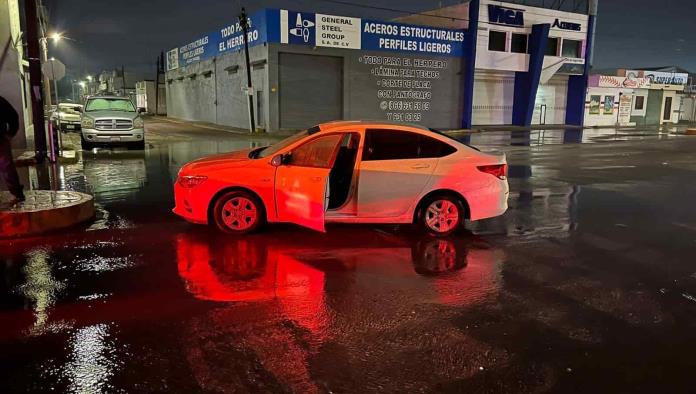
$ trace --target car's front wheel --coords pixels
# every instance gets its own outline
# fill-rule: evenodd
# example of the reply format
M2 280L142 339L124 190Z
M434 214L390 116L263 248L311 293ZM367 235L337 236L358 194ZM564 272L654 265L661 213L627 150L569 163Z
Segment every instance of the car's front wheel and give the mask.
M84 137L85 136L81 134L81 146L83 150L91 150L95 147L94 146L92 143L87 141Z
M129 143L128 148L130 150L145 150L145 141L143 140L135 142L133 142Z
M213 222L218 229L224 232L234 234L247 234L256 231L264 224L265 218L265 211L262 203L253 195L244 191L231 191L224 194L217 199L213 208Z
M437 195L427 200L420 211L419 218L420 225L428 232L433 235L442 236L451 234L458 230L461 225L464 221L466 212L465 207L459 199L450 195Z

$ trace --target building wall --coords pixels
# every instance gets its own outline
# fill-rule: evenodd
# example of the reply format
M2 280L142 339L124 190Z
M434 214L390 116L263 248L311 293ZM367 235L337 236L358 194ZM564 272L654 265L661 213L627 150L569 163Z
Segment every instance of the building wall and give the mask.
M634 89L599 87L590 87L586 97L586 102L590 103L585 110L585 126L600 127L613 126L617 125L618 107L621 94L628 94L633 96L632 108L635 106L635 93ZM611 97L613 103L611 107L611 114L605 111L606 96ZM632 109L631 121L635 122L632 117L637 116ZM597 96L599 98L598 107L594 102ZM637 114L644 113L645 111L636 111Z
M184 66L167 72L165 77L166 89L167 115L172 117L189 120L210 122L234 127L249 128L248 107L248 97L241 90L247 85L246 71L244 52L238 51ZM265 90L267 86L266 81L266 69L267 47L263 46L250 47L250 59L252 63L252 84L256 90ZM266 113L261 119L264 126L268 123L268 117ZM259 95L255 94L255 104Z
M587 33L588 19L587 15L571 13L535 7L526 6L495 1L482 0L480 10L480 25L478 30L476 68L483 69L514 71L527 71L529 55L521 53L511 53L511 45L512 33L529 35L534 24L544 23L553 24L556 20L578 24L581 27L579 31L569 30L552 27L549 34L549 38L559 38L559 49L558 56L546 56L544 60L544 69L560 62L580 65L584 64L584 45ZM489 5L498 6L523 11L524 26L516 26L499 23L492 23L489 14ZM489 38L491 30L507 33L506 52L489 50ZM560 50L566 38L583 42L582 51L579 57L561 56Z
M462 65L461 59L448 57L413 55L401 53L333 49L329 48L318 48L314 49L304 46L269 44L269 61L270 111L273 115L271 122L271 129L276 130L280 127L279 116L279 91L284 87L279 85L278 54L282 52L326 56L334 56L343 59L343 115L345 119L362 119L399 121L424 124L430 127L450 129L459 127L461 120L461 109L462 79L460 74ZM427 98L391 98L383 96L384 91L414 91L425 94ZM427 82L426 87L415 88L381 86L386 82L399 84L414 81ZM417 60L436 61L438 68L414 66ZM380 70L391 72L406 73L403 77L378 76ZM402 103L409 105L419 104L421 109L393 110ZM409 73L425 71L429 77L408 77ZM308 98L307 112L312 110L311 99ZM385 62L397 62L401 65L386 65ZM370 64L375 62L382 62L382 64Z
M14 148L26 148L26 129L25 125L30 124L29 112L25 111L28 103L24 100L24 92L22 58L22 51L21 40L18 40L20 31L18 2L14 0L0 0L0 96L4 97L15 109L19 113L20 125L20 130L12 142Z

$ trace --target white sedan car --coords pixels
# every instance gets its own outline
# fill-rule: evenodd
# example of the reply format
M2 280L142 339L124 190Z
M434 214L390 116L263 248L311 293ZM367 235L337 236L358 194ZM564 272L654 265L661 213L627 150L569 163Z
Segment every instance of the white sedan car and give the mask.
M247 233L257 229L266 222L290 222L325 232L325 223L418 223L435 236L453 233L466 219L477 220L503 215L508 206L507 162L504 155L486 154L435 131L415 126L377 122L341 121L320 124L269 147L230 153L197 160L182 166L175 187L175 213L192 223L213 224L223 231L231 233Z

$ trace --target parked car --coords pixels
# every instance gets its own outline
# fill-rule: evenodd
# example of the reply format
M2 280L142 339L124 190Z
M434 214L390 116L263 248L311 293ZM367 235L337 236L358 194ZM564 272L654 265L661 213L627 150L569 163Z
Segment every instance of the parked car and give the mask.
M234 152L197 160L182 166L175 187L175 204L174 213L193 223L212 224L224 232L244 234L254 231L267 222L290 222L324 232L326 223L417 223L434 235L446 235L456 231L465 219L476 220L499 216L507 210L508 188L506 159L504 154L486 154L435 131L415 126L377 122L341 121L320 124L269 147Z
M83 105L72 103L60 103L51 115L50 120L55 128L64 133L76 131L81 131L81 118L83 109Z
M92 96L86 100L81 124L82 128L81 137L82 149L89 150L98 145L126 145L130 148L142 150L145 146L145 136L144 121L129 98L116 96Z

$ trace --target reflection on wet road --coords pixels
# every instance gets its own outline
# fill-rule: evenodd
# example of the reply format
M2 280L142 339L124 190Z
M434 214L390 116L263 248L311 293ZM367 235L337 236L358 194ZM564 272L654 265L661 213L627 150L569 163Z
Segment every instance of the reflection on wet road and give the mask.
M290 226L271 226L266 233L236 238L185 223L172 215L171 185L181 164L200 156L265 144L266 140L219 134L171 139L155 131L147 152L103 151L82 154L79 163L60 167L62 188L93 192L100 209L97 220L88 226L36 239L0 242L0 392L390 392L691 391L693 384L696 313L696 268L693 257L696 246L696 212L687 202L696 198L696 186L684 180L694 179L696 140L648 134L610 141L600 136L581 137L576 143L540 143L504 132L472 137L471 144L505 150L510 164L510 211L500 218L467 225L467 229L447 239L430 238L406 226L331 226L325 235Z

